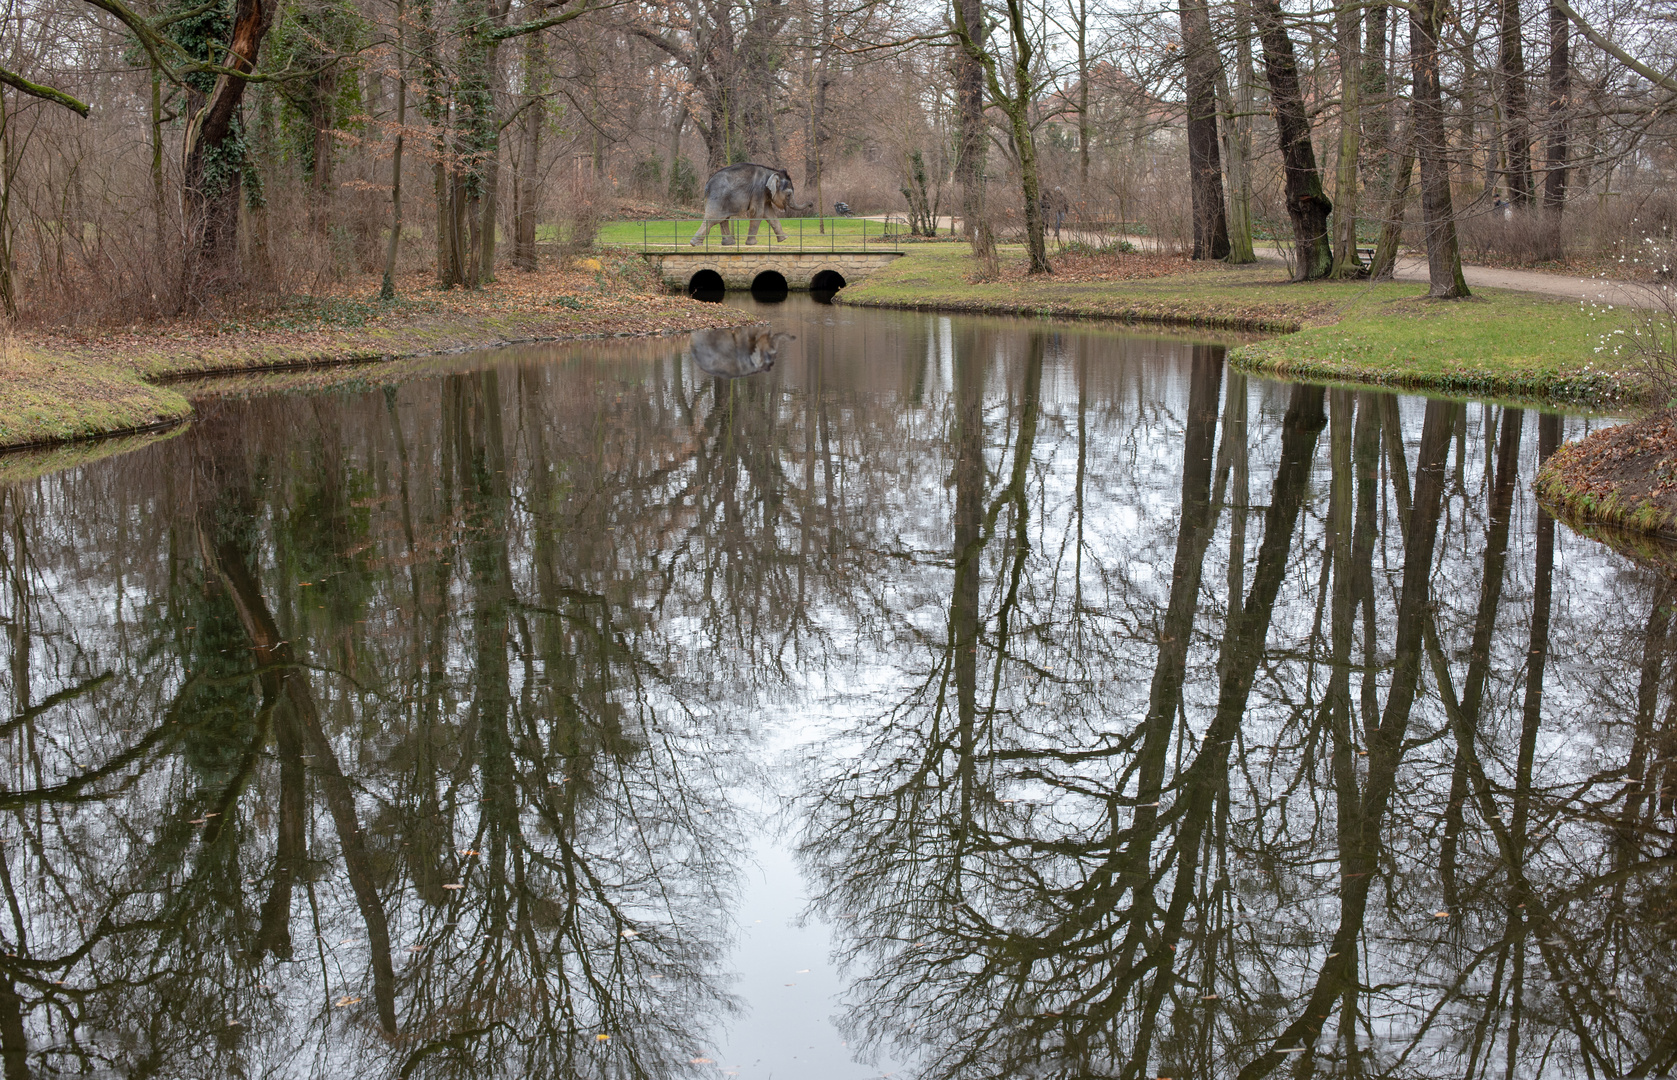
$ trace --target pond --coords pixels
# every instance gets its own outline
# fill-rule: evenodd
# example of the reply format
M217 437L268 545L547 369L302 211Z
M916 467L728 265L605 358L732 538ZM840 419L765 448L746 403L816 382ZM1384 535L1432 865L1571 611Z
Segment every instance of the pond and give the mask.
M511 349L324 390L285 380L200 387L200 419L174 439L0 489L0 616L4 616L0 1039L5 1075L354 1077L1254 1077L1288 1074L1537 1077L1665 1075L1677 1064L1677 680L1672 581L1554 523L1530 494L1539 458L1599 419L1252 378L1226 367L1222 345L1073 324L850 310L797 299L760 309L768 328L749 334ZM711 378L688 355L731 356L744 378Z

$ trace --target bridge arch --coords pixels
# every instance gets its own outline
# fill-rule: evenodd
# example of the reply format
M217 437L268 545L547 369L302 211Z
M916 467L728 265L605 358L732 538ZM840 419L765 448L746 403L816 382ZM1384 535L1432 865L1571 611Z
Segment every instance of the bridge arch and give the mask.
M770 273L783 280L788 290L813 290L831 295L831 290L860 281L902 255L900 251L875 250L861 251L822 251L735 247L725 251L649 250L641 253L656 269L668 288L706 299L720 299L726 290L746 290Z
M834 269L822 269L812 277L809 288L812 294L818 299L829 299L847 284L846 280L842 273Z
M751 284L750 290L753 297L761 302L781 302L787 298L789 288L787 278L777 270L763 270L756 275Z
M687 286L688 295L695 299L711 302L719 302L725 294L726 288L724 280L715 269L701 268L692 274Z

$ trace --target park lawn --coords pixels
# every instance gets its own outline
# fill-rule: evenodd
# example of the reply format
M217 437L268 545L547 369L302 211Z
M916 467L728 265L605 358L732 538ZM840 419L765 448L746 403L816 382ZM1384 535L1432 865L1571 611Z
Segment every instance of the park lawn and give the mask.
M1429 300L1421 283L1363 281L1291 283L1283 266L1271 262L1239 267L1149 255L1060 255L1061 274L1028 278L1021 249L1003 247L1001 280L973 283L975 264L963 246L929 245L910 249L908 255L839 294L845 304L1064 317L1102 317L1137 323L1268 331L1278 335L1231 351L1231 362L1252 371L1318 380L1364 382L1457 394L1521 397L1601 407L1637 398L1638 391L1610 350L1601 348L1603 337L1630 324L1626 312L1583 307L1577 302L1503 290L1486 290L1460 302Z
M790 244L802 241L804 245L858 245L864 243L884 245L886 233L899 234L904 230L901 223L889 223L863 218L788 218L780 219ZM637 221L633 220L604 222L598 227L597 240L602 246L687 245L703 222L698 218ZM773 241L773 231L765 220L759 225L758 244ZM749 229L749 223L737 221L733 223L737 239L743 240ZM707 237L710 246L720 245L722 233L719 225Z

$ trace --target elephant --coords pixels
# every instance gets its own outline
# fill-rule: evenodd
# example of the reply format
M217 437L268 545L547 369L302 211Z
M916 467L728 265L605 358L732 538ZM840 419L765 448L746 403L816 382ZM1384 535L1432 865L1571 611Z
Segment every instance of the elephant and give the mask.
M740 163L723 168L712 174L705 185L705 211L703 224L689 243L696 246L703 241L714 226L721 224L724 245L735 244L730 218L747 218L751 221L746 244L755 244L760 220L766 219L778 239L783 243L788 238L778 222L778 214L787 211L806 211L810 206L794 206L791 201L795 187L787 170L751 163Z
M774 331L766 323L741 327L693 331L690 337L690 353L697 366L706 373L721 378L740 378L772 369L779 349L784 343L796 339L792 334Z

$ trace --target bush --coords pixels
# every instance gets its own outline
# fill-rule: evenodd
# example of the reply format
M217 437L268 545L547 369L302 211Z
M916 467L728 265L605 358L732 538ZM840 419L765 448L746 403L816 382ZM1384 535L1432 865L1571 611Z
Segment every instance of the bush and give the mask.
M631 167L630 180L637 197L656 197L661 191L663 184L663 167L660 159L648 157L637 162Z
M1635 310L1631 328L1608 338L1651 385L1658 404L1666 408L1677 408L1677 234L1666 232L1644 235L1639 250L1622 259L1627 288L1641 296L1643 305Z
M698 178L691 164L684 157L676 157L670 173L668 191L668 197L674 204L685 205L696 203L699 199L700 187Z
M1098 244L1082 240L1075 240L1067 243L1060 249L1065 253L1078 255L1099 256L1123 254L1135 254L1138 250L1135 245L1127 240L1112 238L1104 238Z

